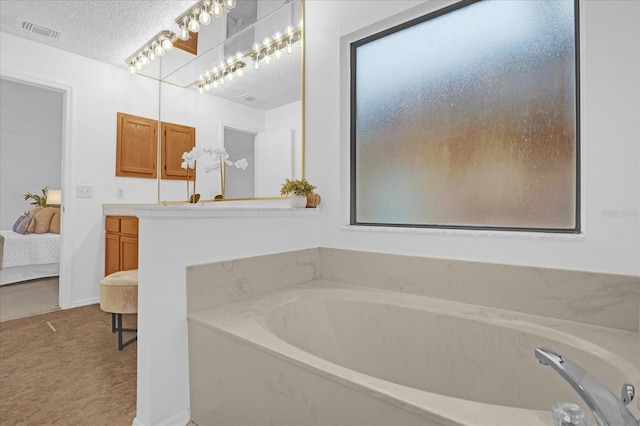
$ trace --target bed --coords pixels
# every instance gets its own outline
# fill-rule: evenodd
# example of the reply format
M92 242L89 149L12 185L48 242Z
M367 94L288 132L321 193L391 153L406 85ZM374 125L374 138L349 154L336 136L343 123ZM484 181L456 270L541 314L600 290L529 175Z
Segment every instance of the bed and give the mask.
M10 284L22 281L59 275L60 239L60 235L54 233L30 234L24 235L8 230L2 230L0 234L4 240L0 254L0 285Z

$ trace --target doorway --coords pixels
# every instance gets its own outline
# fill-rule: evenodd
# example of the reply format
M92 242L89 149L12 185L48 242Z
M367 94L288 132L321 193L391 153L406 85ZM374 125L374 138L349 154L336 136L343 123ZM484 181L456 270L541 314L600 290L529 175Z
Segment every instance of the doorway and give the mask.
M234 162L241 159L246 159L249 165L246 169L242 170L235 167L227 167L226 171L225 188L225 198L251 198L255 197L255 146L256 133L225 126L223 143L226 150L229 155L229 159Z
M68 175L65 171L65 160L69 115L68 103L70 88L3 73L0 77L1 90L2 142L0 149L0 197L1 201L0 214L1 229L11 231L13 223L19 215L29 211L33 206L23 199L25 193L41 194L43 188L62 190L63 200ZM51 264L41 267L37 265L23 275L21 270L17 275L11 275L16 271L5 268L0 273L4 273L3 282L11 282L0 287L3 308L2 320L13 319L71 306L67 301L70 291L62 261L66 245L61 231L58 243L59 262L55 271L50 268ZM65 214L60 214L61 228L64 228ZM65 204L59 201L62 213ZM55 236L49 233L40 236Z

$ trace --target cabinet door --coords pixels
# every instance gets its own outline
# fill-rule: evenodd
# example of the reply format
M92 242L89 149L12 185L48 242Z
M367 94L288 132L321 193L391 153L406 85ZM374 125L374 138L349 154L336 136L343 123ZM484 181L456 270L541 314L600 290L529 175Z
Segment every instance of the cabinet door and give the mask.
M186 180L187 177L186 170L181 168L182 158L182 154L191 150L195 145L195 128L171 123L162 122L162 166L161 175L163 179L167 179Z
M122 176L148 178L156 178L157 141L157 121L150 119L117 112L117 133L116 176Z
M138 236L138 217L120 217L120 232L125 235L132 236Z
M106 233L105 236L105 276L120 270L120 237L118 234Z
M138 269L138 241L136 237L129 237L124 235L120 237L120 270L127 270Z

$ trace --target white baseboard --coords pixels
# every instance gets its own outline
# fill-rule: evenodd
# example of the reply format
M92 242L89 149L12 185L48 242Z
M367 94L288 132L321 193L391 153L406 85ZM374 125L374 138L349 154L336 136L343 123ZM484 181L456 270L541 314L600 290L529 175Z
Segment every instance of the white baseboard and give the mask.
M85 299L76 301L72 301L71 306L71 308L73 308L95 304L100 302L100 298L98 297L94 297L96 298Z
M148 424L142 421L136 416L133 421L132 426L186 426L191 424L190 413L188 409L186 409L181 412L175 415L170 418L160 421L156 421L152 424Z

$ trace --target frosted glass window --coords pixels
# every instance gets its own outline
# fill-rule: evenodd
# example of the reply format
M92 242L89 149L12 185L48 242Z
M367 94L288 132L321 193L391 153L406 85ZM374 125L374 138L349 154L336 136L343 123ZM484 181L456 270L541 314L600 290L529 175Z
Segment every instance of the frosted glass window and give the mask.
M477 2L462 2L351 44L351 168L351 224L568 232L579 232L579 182L577 32L577 3L572 0L485 0Z

